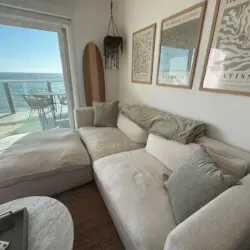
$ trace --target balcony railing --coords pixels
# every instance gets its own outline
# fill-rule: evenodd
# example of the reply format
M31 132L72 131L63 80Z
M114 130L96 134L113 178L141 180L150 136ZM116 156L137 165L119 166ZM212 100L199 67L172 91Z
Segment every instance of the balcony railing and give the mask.
M62 100L61 96L65 96L64 82L59 80L48 81L32 80L5 80L7 81L0 80L0 136L6 136L6 134L13 134L12 130L16 127L22 127L21 131L29 132L28 127L34 129L35 125L38 128L34 131L49 129L55 127L69 127L67 100ZM25 96L39 96L43 94L44 96L48 95L54 100L50 107L50 113L45 114L43 108L35 110L32 109Z
M56 80L51 81L27 80L0 80L0 116L4 114L4 115L9 114L14 114L18 111L28 110L29 108L22 95L30 94L30 91L35 90L39 91L40 90L46 90L53 93L64 93L64 85L62 81L54 81Z

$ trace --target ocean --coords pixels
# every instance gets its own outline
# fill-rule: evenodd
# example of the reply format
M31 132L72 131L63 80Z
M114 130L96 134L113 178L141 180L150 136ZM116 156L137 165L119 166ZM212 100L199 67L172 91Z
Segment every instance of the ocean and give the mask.
M48 89L47 82L51 82L52 92L59 93L65 92L63 76L62 74L54 73L4 73L0 72L0 115L5 114L10 112L9 104L8 104L3 84L5 82L7 82L10 91L14 106L16 111L23 111L30 110L22 95L27 94L33 91L42 91Z

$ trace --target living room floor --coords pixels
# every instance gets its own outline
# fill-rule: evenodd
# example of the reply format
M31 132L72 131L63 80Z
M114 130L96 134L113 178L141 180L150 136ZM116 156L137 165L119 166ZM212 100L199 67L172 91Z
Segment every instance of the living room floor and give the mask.
M94 182L83 186L63 193L56 196L55 198L62 202L69 210L72 216L74 222L75 234L74 250L86 250L91 249L106 250L104 249L113 250L123 250L124 248L116 230L113 223L100 194L97 189L97 188Z

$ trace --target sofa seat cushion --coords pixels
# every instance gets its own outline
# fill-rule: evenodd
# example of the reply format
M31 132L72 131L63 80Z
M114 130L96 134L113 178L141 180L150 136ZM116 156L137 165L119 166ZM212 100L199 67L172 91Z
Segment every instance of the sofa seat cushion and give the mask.
M147 153L145 149L140 149L129 152L125 152L100 159L94 162L94 174L104 189L106 194L109 198L109 202L120 220L123 227L127 232L136 249L150 250L163 249L165 240L167 236L176 226L169 199L168 194L163 185L163 174L166 174L166 168L156 159Z
M50 176L60 173L68 172L82 169L89 166L91 164L89 156L77 132L71 129L53 129L46 132L36 132L27 134L23 134L6 137L0 141L0 189L11 185L15 185L19 183L33 180Z
M136 143L131 140L123 133L117 128L105 127L84 127L77 129L82 139L86 146L93 161L106 156L117 153L134 150L140 148L145 147L145 145Z

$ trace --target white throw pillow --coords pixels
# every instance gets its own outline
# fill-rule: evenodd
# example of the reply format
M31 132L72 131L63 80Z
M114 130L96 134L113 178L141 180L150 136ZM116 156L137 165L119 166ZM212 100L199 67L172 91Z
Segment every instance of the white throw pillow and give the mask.
M147 144L146 147L146 151L156 158L164 165L169 169L172 171L182 166L190 157L192 153L198 149L199 149L199 145L195 144L189 144L185 145L175 141L169 140L166 139L157 135L151 134L150 134L148 138Z
M208 149L207 150L207 151L210 155L216 162L219 167L225 170L229 173L235 176L238 180L243 178L246 175L247 171L247 163L245 160L241 159L234 158L222 155Z
M117 127L126 135L133 141L137 143L146 144L148 136L148 132L142 128L125 116L121 114L119 114L117 123Z

